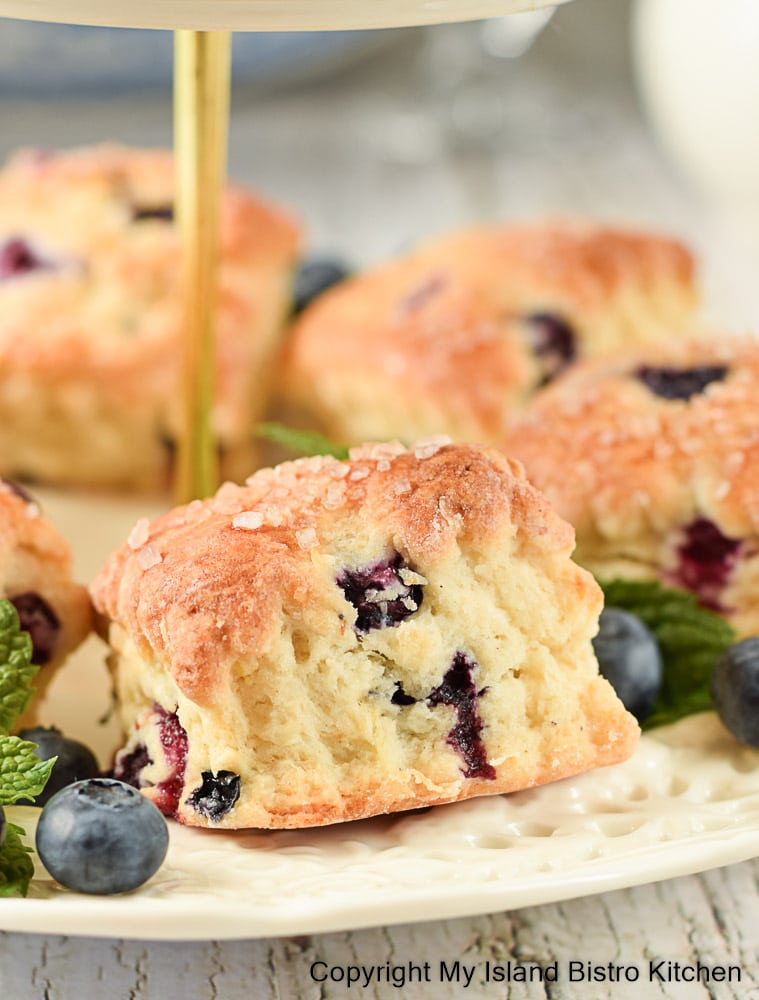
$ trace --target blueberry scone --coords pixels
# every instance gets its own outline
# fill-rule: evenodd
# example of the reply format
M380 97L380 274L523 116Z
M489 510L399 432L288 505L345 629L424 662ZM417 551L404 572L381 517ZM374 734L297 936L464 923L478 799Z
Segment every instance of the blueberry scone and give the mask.
M166 488L179 421L177 392L181 359L180 247L173 215L174 165L169 152L102 146L63 152L28 151L15 154L0 172L0 473L48 482L145 490ZM298 237L291 220L241 188L229 184L222 199L217 394L214 416L223 473L240 478L253 469L252 428L262 409L270 363L288 305Z
M457 439L498 443L513 412L578 357L601 354L622 344L655 341L671 330L682 328L696 307L692 258L680 243L653 235L570 223L539 223L474 228L452 233L422 245L405 256L346 280L317 298L294 325L286 341L281 362L280 411L288 422L317 429L342 443L398 438L405 441L440 432Z
M70 547L32 497L22 488L10 481L0 479L0 597L9 600L16 608L21 626L32 639L32 662L40 668L33 681L36 695L23 717L16 722L19 726L33 724L40 700L59 666L90 632L92 627L92 608L86 588L73 581Z
M213 498L176 509L153 522L141 521L92 586L96 606L108 623L117 695L128 740L116 759L115 775L140 787L165 813L188 825L214 827L306 827L525 788L620 760L632 753L639 730L598 670L591 646L603 598L593 578L570 561L574 533L525 479L520 466L491 449L431 442L408 450L390 444L357 448L346 462L326 457L303 459L257 472L244 486L224 485Z
M535 400L505 446L524 462L529 478L545 493L561 515L571 521L577 531L576 559L600 579L652 577L693 592L704 606L727 616L743 636L759 633L759 340L710 337L691 341L676 341L579 365Z

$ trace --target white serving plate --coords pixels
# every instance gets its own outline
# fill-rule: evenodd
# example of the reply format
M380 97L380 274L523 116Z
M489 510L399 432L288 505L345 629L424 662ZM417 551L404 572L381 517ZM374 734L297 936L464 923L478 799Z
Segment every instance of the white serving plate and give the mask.
M268 937L337 931L350 928L452 918L557 901L692 873L756 856L759 819L759 753L737 745L709 712L644 737L635 757L626 763L530 791L481 799L422 811L304 831L230 833L187 829L171 822L170 851L162 868L142 889L117 897L90 897L62 890L40 869L27 899L0 899L0 930L160 940L198 940ZM38 810L16 807L7 811L31 833Z
M567 0L130 0L129 4L115 0L0 0L0 16L32 20L105 26L169 29L282 31L287 30L343 30L405 26L485 18L557 5Z
M189 940L266 937L335 931L366 926L459 917L561 900L692 873L759 855L759 752L738 744L710 712L645 735L631 761L530 791L307 831L229 833L188 829L170 822L170 850L163 868L140 890L116 897L90 897L62 890L39 867L27 899L0 899L0 930L146 939ZM42 717L92 745L105 763L119 739L114 720L99 722L109 707L109 686L104 662L105 646L93 637L54 680ZM157 513L161 505L87 499L39 492L43 506L73 544L78 577L89 580L140 515ZM8 816L33 834L37 809L10 807Z

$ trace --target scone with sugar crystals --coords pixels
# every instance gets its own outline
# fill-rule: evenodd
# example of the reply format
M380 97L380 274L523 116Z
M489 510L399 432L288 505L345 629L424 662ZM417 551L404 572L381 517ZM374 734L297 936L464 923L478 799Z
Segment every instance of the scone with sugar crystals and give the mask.
M296 322L285 343L281 365L281 410L286 422L319 429L333 440L348 443L396 438L407 440L443 432L457 439L497 443L513 415L539 389L577 358L601 354L624 343L654 341L683 326L696 309L692 258L678 242L658 236L577 222L539 222L464 229L430 240L400 258L350 278L318 297Z
M432 442L408 451L388 444L356 449L347 462L320 456L258 471L245 486L223 485L214 498L176 509L152 523L141 521L92 586L96 606L109 621L117 694L128 743L116 758L116 775L139 786L168 814L189 825L217 827L301 827L325 824L533 786L628 757L639 730L598 671L591 644L603 599L593 578L570 561L574 532L524 479L521 468L494 450Z
M173 216L174 162L169 152L108 146L57 152L32 150L16 154L0 171L0 474L54 483L150 490L166 489L179 423L179 382L182 321L180 247ZM228 184L221 207L217 388L214 418L224 475L241 478L256 467L252 428L261 415L273 352L289 305L290 285L298 242L296 228L289 219L242 188Z
M41 700L57 669L90 632L92 627L92 609L87 589L73 581L71 553L68 545L53 523L44 515L35 500L24 489L9 481L0 479L0 597L8 600L16 607L21 627L30 634L32 642L32 662L40 668L32 683L35 689L35 697L21 719L17 720L17 728L34 724Z
M577 532L576 559L602 580L614 578L660 578L664 583L692 591L704 606L726 615L743 636L759 633L759 340L711 336L703 339L675 341L622 353L578 366L537 398L504 446L524 463L529 477Z

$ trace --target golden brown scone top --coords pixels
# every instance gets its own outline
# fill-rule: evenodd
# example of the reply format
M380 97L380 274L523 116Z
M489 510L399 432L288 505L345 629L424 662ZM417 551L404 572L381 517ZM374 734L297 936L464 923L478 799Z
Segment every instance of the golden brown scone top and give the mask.
M531 315L553 314L567 322L574 332L578 357L601 353L625 340L633 342L655 338L693 313L696 301L692 258L683 246L669 238L576 222L540 222L464 229L425 243L403 257L346 280L317 299L293 327L282 361L283 395L310 413L328 434L351 441L355 429L367 436L404 435L404 420L411 434L443 432L460 439L497 440L514 407L523 405L546 376L541 361L531 347L527 321ZM376 415L366 400L383 391L386 395ZM388 420L395 408L399 415L396 427Z
M236 663L264 652L278 637L282 613L297 618L300 609L324 606L325 621L345 612L346 605L335 581L341 570L395 549L420 570L453 557L458 544L484 548L495 535L511 537L515 548L545 561L568 556L574 545L573 531L526 481L520 466L493 449L430 442L405 451L401 445L372 445L353 450L347 462L325 457L303 459L258 471L244 487L225 483L213 498L177 508L152 523L138 522L127 544L114 554L91 588L96 608L128 631L145 657L153 656L169 670L180 689L195 702L211 703L228 688Z
M660 535L698 515L711 519L728 537L742 537L759 533L759 342L754 338L713 337L678 341L617 353L609 359L588 361L577 366L537 397L505 443L505 449L523 461L529 477L576 527L580 539L595 535L622 540L653 532ZM688 377L704 387L687 398L662 398L647 383L671 383L683 371L693 373Z
M71 554L69 546L57 529L43 513L36 501L22 488L8 480L0 478L0 563L4 583L17 577L16 566L20 559L31 559L46 566L50 576L65 576L71 574ZM8 596L7 586L4 586L4 596Z
M175 184L173 155L162 149L139 149L109 144L63 151L23 150L12 156L0 171L0 243L20 238L51 266L3 283L0 328L0 359L11 353L15 367L50 373L52 378L76 374L84 366L105 376L117 367L128 387L133 366L145 371L175 349L180 327L180 297L179 238L177 228L159 214L173 208ZM228 353L234 357L240 314L255 315L260 283L268 281L270 271L294 266L299 234L292 219L239 186L229 183L222 198L220 230L220 337L222 370Z

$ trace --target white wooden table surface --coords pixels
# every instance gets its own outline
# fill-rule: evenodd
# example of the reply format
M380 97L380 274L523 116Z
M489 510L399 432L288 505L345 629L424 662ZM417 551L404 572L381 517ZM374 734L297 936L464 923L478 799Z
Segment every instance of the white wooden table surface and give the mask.
M313 249L334 251L359 264L373 261L428 233L471 221L569 211L673 231L692 243L701 259L715 313L731 325L759 325L753 278L759 255L753 235L688 191L662 159L639 114L632 86L624 33L627 4L621 0L581 0L561 10L527 56L512 64L483 56L473 27L411 31L331 79L265 94L242 85L234 90L230 172L294 208L304 219ZM11 1000L239 998L393 997L634 998L739 998L759 996L759 862L748 862L704 874L563 903L467 919L330 934L306 939L173 943L78 938L10 933L0 933L0 998ZM57 146L113 139L131 143L167 144L171 141L170 95L152 92L97 99L7 97L0 104L0 153L22 144ZM314 979L327 967L405 965L430 965L429 982L364 988ZM648 962L739 966L741 982L687 983L648 977ZM560 964L558 983L486 983L487 964L510 961ZM568 961L638 968L639 982L569 982ZM458 959L475 969L469 988L440 979L439 962Z

